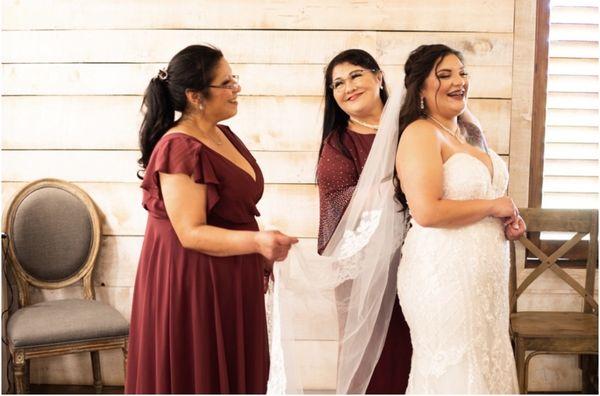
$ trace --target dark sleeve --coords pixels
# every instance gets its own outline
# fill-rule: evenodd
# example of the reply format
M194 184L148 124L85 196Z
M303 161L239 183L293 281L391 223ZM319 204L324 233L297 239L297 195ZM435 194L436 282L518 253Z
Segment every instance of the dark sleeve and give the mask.
M320 215L319 219L318 250L319 254L321 254L329 241L350 201L357 183L359 175L354 162L351 158L346 157L338 148L333 145L329 139L325 144L317 167L317 181L319 193L319 205Z

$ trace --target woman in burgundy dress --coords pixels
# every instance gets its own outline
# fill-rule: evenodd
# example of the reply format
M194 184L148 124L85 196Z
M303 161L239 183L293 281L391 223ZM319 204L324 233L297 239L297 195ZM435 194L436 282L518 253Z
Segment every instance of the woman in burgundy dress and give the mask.
M134 290L125 393L265 393L269 369L269 357L263 291L263 278L273 262L284 259L295 239L276 231L259 231L255 218L259 215L256 206L263 192L263 176L251 153L229 128L217 123L235 115L237 111L237 95L241 88L219 49L208 46L194 45L181 50L170 62L168 67L151 80L144 96L145 115L140 131L143 205L149 214ZM175 121L175 111L182 113Z
M332 59L326 69L325 76L325 102L323 134L317 171L317 177L320 200L320 220L318 240L319 254L323 251L340 220L350 200L374 140L382 110L388 96L383 74L374 58L363 50L351 49L342 52ZM396 297L384 346L366 391L377 394L404 393L407 385L412 352L409 329ZM341 301L352 286L348 283L336 288L336 295Z

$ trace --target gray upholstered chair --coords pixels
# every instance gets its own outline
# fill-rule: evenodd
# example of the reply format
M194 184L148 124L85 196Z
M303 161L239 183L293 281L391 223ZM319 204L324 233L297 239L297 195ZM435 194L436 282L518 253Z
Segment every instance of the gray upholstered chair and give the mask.
M92 272L100 248L101 226L99 216L94 204L88 195L73 184L53 179L44 179L28 184L18 193L7 210L4 229L8 236L7 254L18 292L18 309L10 316L7 326L7 334L17 393L26 393L29 389L29 362L31 358L53 356L71 353L90 352L93 370L94 384L97 391L101 391L102 383L99 355L100 350L120 348L127 359L128 323L122 315L109 305L96 301L92 279ZM82 280L83 298L40 302L32 305L30 301L29 287L56 289L71 285Z

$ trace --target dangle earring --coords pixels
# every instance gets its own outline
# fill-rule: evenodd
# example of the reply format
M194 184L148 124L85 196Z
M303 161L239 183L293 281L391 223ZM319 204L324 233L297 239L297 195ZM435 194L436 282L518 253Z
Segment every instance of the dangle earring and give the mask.
M423 111L425 110L424 98L422 96L420 99L420 110Z

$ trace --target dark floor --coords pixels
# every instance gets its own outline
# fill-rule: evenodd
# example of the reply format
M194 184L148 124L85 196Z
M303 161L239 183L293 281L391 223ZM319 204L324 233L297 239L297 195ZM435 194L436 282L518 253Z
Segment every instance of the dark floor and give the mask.
M35 394L95 394L95 388L91 385L88 386L84 385L53 385L35 384L31 384L30 393ZM103 386L102 394L123 394L124 390L124 386Z

